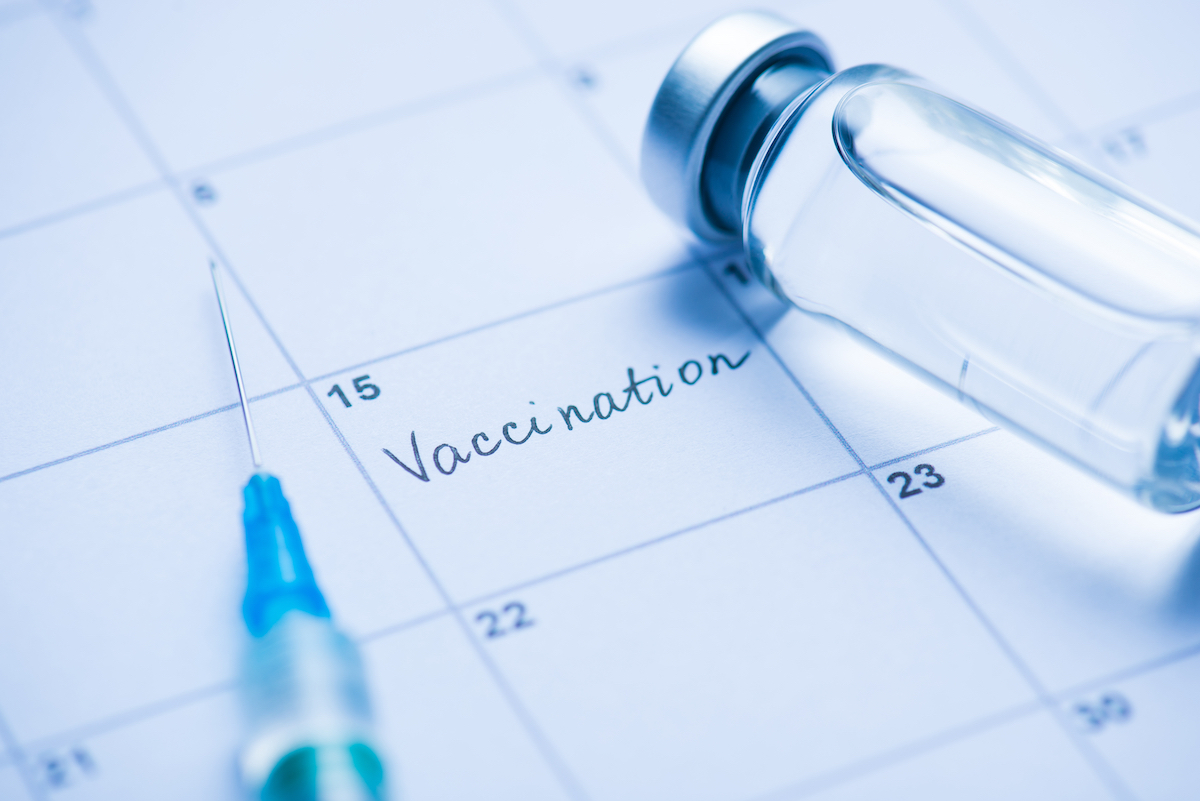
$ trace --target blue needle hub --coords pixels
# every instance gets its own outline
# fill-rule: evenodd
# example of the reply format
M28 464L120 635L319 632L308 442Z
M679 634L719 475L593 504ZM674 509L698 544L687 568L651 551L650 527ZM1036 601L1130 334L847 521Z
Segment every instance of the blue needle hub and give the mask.
M278 479L271 475L259 472L252 476L243 491L245 504L243 516L248 567L248 584L243 606L243 615L250 634L262 638L288 611L300 611L319 618L330 618L330 611L316 581L306 556L300 534Z

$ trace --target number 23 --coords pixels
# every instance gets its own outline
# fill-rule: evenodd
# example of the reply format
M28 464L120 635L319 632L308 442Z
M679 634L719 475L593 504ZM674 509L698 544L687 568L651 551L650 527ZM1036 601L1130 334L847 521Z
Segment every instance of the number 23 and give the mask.
M897 471L887 477L887 481L890 485L898 480L904 480L900 491L899 498L904 499L924 492L920 487L912 487L913 477L906 472ZM919 464L913 470L914 474L927 476L927 480L922 483L925 488L933 489L941 487L945 483L945 479L941 474L937 473L931 464Z

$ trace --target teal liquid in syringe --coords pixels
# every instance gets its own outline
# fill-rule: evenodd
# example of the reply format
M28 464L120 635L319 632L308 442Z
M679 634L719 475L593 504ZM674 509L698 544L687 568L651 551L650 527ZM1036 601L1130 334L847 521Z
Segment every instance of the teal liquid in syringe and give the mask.
M252 638L245 656L241 686L248 733L239 758L242 779L251 797L263 801L381 801L385 797L383 765L373 744L373 727L363 667L356 646L333 626L330 611L306 557L300 534L277 477L257 471L244 487L244 521L248 574L243 616ZM210 264L234 370L255 469L262 464L244 388L239 361L215 265Z
M277 478L258 472L246 484L244 519L249 577L243 608L244 619L254 639L246 654L243 676L244 705L248 715L249 736L241 755L241 771L247 787L264 801L377 801L382 798L383 768L372 744L372 722L363 668L355 645L333 626L328 608L307 561L299 533Z

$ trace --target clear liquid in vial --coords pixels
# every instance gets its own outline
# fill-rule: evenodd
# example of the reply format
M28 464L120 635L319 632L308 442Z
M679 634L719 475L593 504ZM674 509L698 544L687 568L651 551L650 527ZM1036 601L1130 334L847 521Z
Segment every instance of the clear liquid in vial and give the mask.
M908 73L879 65L845 69L794 102L777 120L749 171L741 214L751 265L779 294L807 311L829 316L966 402L1163 511L1182 511L1200 506L1200 374L1200 236L1193 227L1084 165L963 104L951 100Z

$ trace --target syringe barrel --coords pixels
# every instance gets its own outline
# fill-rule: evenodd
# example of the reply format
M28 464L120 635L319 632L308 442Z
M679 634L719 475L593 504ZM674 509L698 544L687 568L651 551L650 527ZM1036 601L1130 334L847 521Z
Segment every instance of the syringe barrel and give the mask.
M290 801L307 798L316 801L380 801L383 797L383 768L373 741L373 727L362 664L355 645L335 629L330 620L294 610L285 614L267 633L250 641L245 657L242 686L248 735L239 760L245 786L251 789L252 797L264 801Z
M1175 512L1200 507L1200 231L1188 222L1048 145L952 98L908 72L879 64L836 71L820 38L766 12L741 12L720 19L698 34L672 66L653 104L643 140L641 175L651 195L664 211L705 239L742 239L750 268L783 299L836 323L960 400L1159 510Z
M741 207L742 231L750 265L777 293L803 309L832 318L962 400L1163 511L1183 511L1200 505L1197 434L1200 429L1200 337L1200 237L1192 226L1083 164L938 91L910 73L873 64L837 72L780 115L749 170Z

